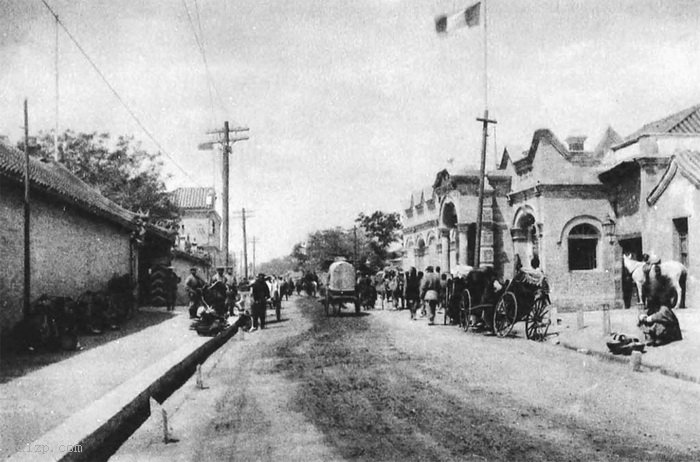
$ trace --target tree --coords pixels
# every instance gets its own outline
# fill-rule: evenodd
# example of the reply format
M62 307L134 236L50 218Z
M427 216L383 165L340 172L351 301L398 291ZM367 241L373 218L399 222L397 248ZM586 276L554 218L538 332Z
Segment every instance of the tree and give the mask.
M389 249L392 244L400 239L402 226L399 213L385 213L381 211L376 211L368 216L363 213L359 214L355 221L361 226L369 239L369 245L375 256L376 263L383 265L386 260L389 256Z
M259 271L268 274L277 275L281 276L286 274L295 270L296 263L291 254L287 256L273 259L267 262L262 263L258 265Z
M336 226L335 228L318 231L310 235L307 241L306 250L309 264L313 269L327 270L330 264L336 257L343 257L349 260L353 258L353 239L346 230Z
M147 212L151 222L159 222L175 220L179 214L177 209L165 187L160 153L153 154L146 151L131 137L120 136L114 141L108 133L78 133L68 130L58 137L58 147L60 161L66 168L85 182L99 190L101 194L132 212ZM53 151L53 137L49 134L41 134L39 141L40 150L36 155L49 156Z

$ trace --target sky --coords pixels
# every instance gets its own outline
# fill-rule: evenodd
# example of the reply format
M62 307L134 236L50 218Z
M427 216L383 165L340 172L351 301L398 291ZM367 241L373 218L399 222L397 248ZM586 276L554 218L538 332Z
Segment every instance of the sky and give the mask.
M461 29L445 37L435 34L434 17L473 4L451 0L237 0L45 0L140 122L136 122L62 29L58 32L58 129L135 136L148 151L163 151L168 188L214 185L221 192L221 152L198 150L198 144L216 139L205 132L223 128L223 122L250 128L249 140L234 143L231 158L230 210L252 209L247 235L257 237L257 262L287 254L311 232L336 226L351 227L359 212L401 212L412 191L429 187L440 169L478 168L481 143L480 117L484 110L484 57L481 27ZM488 167L492 167L506 144L528 148L535 130L548 127L562 140L571 133L585 133L593 146L609 124L624 137L646 123L700 103L700 2L689 0L487 0L488 104L490 117L499 121L489 136ZM56 124L55 21L41 0L0 0L0 132L15 142L22 136L24 98L29 98L30 133L52 131ZM241 222L232 216L230 249L238 253L242 249Z

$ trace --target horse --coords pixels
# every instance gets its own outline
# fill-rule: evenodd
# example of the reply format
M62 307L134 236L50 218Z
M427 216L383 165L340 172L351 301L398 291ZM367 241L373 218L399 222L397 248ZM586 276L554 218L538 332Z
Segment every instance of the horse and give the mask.
M302 289L306 292L307 296L314 297L315 297L318 289L318 285L317 282L309 279L305 279L303 282Z
M674 289L676 294L675 299L674 309L685 305L687 270L685 266L679 262L671 260L666 260L657 265L651 266L658 266L659 274L667 279ZM636 260L629 254L625 253L623 256L623 263L625 268L629 273L637 289L638 299L646 307L646 299L643 288L648 281L648 276L644 268L645 262Z

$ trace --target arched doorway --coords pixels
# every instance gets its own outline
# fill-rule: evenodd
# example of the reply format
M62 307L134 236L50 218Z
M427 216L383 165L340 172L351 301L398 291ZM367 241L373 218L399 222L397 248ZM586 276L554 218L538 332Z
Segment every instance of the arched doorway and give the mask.
M454 202L450 200L443 202L441 209L439 223L441 249L439 265L442 272L450 272L451 264L455 263L456 259L456 249L452 248L451 243L457 241L453 238L456 236L458 220L457 210Z
M539 240L540 231L538 227L534 216L531 210L527 209L521 209L516 214L515 224L511 231L514 247L515 254L518 255L523 266L529 268L535 256L540 261L540 238Z
M415 258L414 258L416 270L422 271L424 267L424 260L426 248L425 240L421 236L416 244L415 249Z

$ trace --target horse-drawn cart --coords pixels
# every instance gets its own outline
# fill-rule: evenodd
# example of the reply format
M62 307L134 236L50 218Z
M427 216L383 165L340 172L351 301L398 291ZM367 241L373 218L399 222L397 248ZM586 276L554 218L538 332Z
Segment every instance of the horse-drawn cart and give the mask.
M545 340L551 322L549 311L550 300L549 295L549 286L546 278L541 271L520 269L509 283L495 308L493 323L494 332L501 337L508 335L512 330L515 323L521 321L525 321L526 338L533 340Z
M356 290L355 271L353 265L346 261L338 261L331 264L329 269L326 290L324 306L325 310L327 316L334 315L338 315L346 303L353 303L356 313L360 313L360 302L358 298Z
M496 335L503 337L509 334L517 322L525 321L526 338L534 340L545 340L550 324L549 309L550 302L548 282L543 273L536 270L519 270L514 277L505 287L499 282L495 272L490 267L474 269L465 266L462 271L456 272L452 282L452 290L448 301L450 314L445 316L459 321L459 325L466 331L473 330L492 330Z

